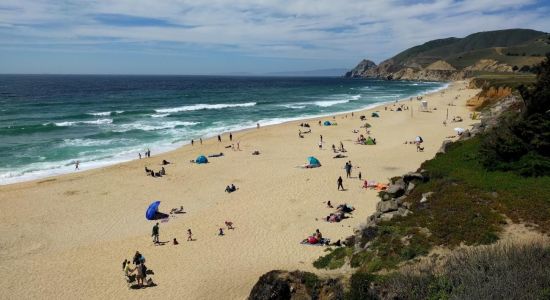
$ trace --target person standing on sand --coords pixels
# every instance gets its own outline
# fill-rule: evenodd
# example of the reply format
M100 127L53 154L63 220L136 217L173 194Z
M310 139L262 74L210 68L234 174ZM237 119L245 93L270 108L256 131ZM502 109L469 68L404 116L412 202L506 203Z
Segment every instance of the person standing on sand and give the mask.
M260 127L260 124L258 122L257 124L257 129L261 128Z
M75 163L75 170L79 170L79 166L80 162L77 160Z
M362 175L360 171L358 174L358 177L361 182L362 178Z
M349 178L351 174L350 175L351 171L351 167L349 163L347 162L346 161L345 168L344 166L346 173L346 177Z
M158 222L153 226L152 231L153 240L154 244L158 244L159 242L159 224Z
M191 229L189 229L187 230L187 234L188 236L187 241L193 241L192 234L192 233Z
M320 135L320 140L321 144L323 141L323 137L324 136Z
M231 131L229 135L230 141L232 141L232 135Z
M219 228L219 231L218 236L224 236L224 233L223 228Z
M343 184L343 180L341 176L340 176L337 181L338 186L338 190L340 190L340 187L343 191L344 189Z
M200 138L200 143L202 146L202 138Z
M221 137L222 136L218 135L218 141L221 142Z
M237 150L240 151L240 141L237 141Z
M194 144L194 140L192 138L191 143L192 147Z

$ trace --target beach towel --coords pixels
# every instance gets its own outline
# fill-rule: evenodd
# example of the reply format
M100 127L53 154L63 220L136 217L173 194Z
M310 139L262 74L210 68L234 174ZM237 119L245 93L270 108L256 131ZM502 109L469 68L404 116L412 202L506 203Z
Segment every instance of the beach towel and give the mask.
M321 241L317 242L316 244L312 244L308 242L308 239L304 239L304 240L300 242L300 244L312 246L324 246L330 244L330 239L322 238Z

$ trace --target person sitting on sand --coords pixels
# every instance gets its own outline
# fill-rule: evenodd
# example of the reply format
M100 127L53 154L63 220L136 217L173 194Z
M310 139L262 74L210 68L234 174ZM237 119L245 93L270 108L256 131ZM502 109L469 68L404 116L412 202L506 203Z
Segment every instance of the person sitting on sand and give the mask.
M320 241L322 240L322 234L319 229L316 229L315 233L312 235Z
M171 163L166 160L162 160L162 165L167 165Z
M163 176L166 175L166 172L164 167L161 167L161 169L159 173Z
M261 153L257 150L256 149L253 153L252 151L252 155L258 155Z
M146 175L150 175L151 170L149 169L145 166L145 172L148 174Z
M175 237L173 240L173 245L178 245L179 243Z
M232 230L234 229L233 224L233 222L229 221L225 221L225 225L226 225L228 230Z
M228 185L225 190L225 192L230 193L234 192L237 189L234 184L230 184L232 185Z
M333 208L333 204L332 206L330 199L328 202L327 200L327 207L329 208Z
M223 228L219 228L219 231L218 236L224 236L224 233Z

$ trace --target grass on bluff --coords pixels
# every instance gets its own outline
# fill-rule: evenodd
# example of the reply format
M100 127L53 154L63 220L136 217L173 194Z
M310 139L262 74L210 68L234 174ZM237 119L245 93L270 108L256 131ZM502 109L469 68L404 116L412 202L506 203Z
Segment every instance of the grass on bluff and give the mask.
M487 171L481 164L479 159L480 137L476 137L469 140L453 144L447 153L424 163L422 168L428 170L431 178L427 183L418 183L406 201L411 203L412 214L405 217L396 217L389 221L380 222L377 228L375 238L371 240L368 249L354 254L351 248L338 248L327 255L319 258L313 265L318 268L337 268L343 265L348 257L352 267L358 267L361 272L374 272L384 269L393 269L400 263L426 254L435 246L455 247L461 244L472 245L491 244L497 240L505 222L505 215L513 221L531 224L544 233L550 231L550 177L522 177L510 172ZM426 203L420 203L422 193L435 192Z

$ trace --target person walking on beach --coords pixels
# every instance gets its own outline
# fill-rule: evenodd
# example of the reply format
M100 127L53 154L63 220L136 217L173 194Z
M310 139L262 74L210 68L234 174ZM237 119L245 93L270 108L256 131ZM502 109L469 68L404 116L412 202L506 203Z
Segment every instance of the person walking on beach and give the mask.
M200 143L202 146L202 138L200 138Z
M142 157L141 153L138 153L139 160L140 159L142 159Z
M343 180L341 176L340 176L337 181L338 186L338 190L340 190L340 187L343 191L344 189L343 184Z
M192 233L191 229L189 229L187 230L187 234L188 236L187 241L193 241L192 234Z
M348 179L351 175L351 166L347 161L345 165L346 176Z
M152 235L154 244L158 244L159 242L159 224L158 222L153 226L152 231Z
M352 166L351 161L348 161L348 166L347 173L349 179L351 176Z
M358 177L361 182L362 178L362 175L360 171L358 174Z
M237 150L240 151L240 141L238 141L237 144Z
M194 140L192 138L191 143L192 147L194 144Z
M218 236L224 236L224 233L223 228L219 228L219 231Z
M231 131L229 135L230 141L232 141L232 135Z
M75 163L75 170L79 170L79 166L80 162L77 160Z
M218 135L218 141L221 142L221 137L222 136Z
M261 128L260 127L260 124L258 122L257 124L257 129Z
M320 140L321 144L323 141L323 137L324 136L320 135Z

